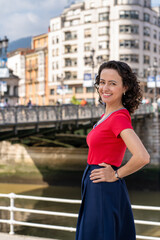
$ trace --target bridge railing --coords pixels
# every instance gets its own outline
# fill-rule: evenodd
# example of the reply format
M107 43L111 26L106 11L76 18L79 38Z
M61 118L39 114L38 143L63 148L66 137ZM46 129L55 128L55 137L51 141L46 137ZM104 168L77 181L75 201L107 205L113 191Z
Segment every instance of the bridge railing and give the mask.
M104 112L104 106L102 105L95 106L91 105L82 106L76 105L64 105L60 106L39 106L27 107L23 106L13 107L9 107L1 108L0 111L0 125L22 124L27 123L33 123L56 122L72 120L94 119L96 119L100 117ZM153 106L148 104L144 104L139 107L139 109L135 111L134 115L153 113L154 111Z
M77 218L78 214L74 213L70 213L53 211L46 211L33 209L19 208L15 207L15 199L23 199L43 201L52 202L64 203L71 204L80 204L82 200L64 199L59 198L39 197L35 196L17 195L13 193L9 193L11 194L0 194L0 197L5 198L9 198L10 200L10 206L0 206L0 210L10 211L10 219L0 219L0 223L5 223L10 225L10 234L14 234L14 225L18 225L35 227L39 228L52 229L63 231L67 231L74 232L76 231L76 228L72 227L60 226L55 225L43 224L20 221L15 220L14 215L15 212L23 213L40 214L56 216L73 218ZM160 211L160 207L149 206L133 205L132 204L132 209L142 210L151 211ZM153 221L135 220L135 224L140 224L154 226L160 226L160 222ZM160 240L160 237L147 236L137 235L136 237L137 239Z

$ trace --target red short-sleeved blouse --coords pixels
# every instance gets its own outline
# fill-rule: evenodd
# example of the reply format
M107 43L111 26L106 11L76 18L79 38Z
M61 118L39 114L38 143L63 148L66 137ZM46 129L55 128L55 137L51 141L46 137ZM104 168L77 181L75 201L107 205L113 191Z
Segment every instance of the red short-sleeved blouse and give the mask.
M125 129L133 129L131 122L131 118L129 113L127 109L123 108L111 113L108 117L91 130L87 137L87 143L89 147L88 158L87 162L89 163L87 164L95 164L97 165L103 162L112 165L119 167L121 164L126 150L126 146L124 142L120 136L121 131Z

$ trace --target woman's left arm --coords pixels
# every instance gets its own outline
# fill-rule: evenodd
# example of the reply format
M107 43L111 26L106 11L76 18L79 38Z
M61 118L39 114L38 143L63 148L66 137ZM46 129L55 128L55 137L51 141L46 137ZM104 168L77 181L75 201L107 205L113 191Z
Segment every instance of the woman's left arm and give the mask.
M128 162L125 165L118 169L118 174L120 178L122 178L131 174L137 171L150 162L150 156L147 151L146 149L137 135L132 129L124 129L120 134L121 137L125 143L130 152L131 152L132 156Z
M125 177L137 171L150 162L150 157L146 149L137 135L132 129L124 129L120 134L121 137L125 143L130 152L131 152L132 156L128 162L123 166L119 168L117 172L120 179L121 178ZM90 178L94 183L103 182L101 181L112 182L118 180L115 175L115 171L113 169L109 164L104 163L100 164L98 164L104 168L102 168L93 170L91 173Z

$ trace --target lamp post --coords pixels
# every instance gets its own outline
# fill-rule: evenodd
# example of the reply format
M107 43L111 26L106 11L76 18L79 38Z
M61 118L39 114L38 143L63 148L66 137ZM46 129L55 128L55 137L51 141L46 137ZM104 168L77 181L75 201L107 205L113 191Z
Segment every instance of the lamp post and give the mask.
M4 39L0 39L0 66L1 70L2 70L0 74L0 78L2 78L6 77L6 72L4 71L8 69L6 67L7 57L7 53L8 43L9 41L7 37L5 35ZM4 95L4 91L7 91L5 90L6 88L6 82L2 81L0 81L0 103ZM9 73L9 71L7 71L7 76Z
M95 49L92 49L91 52L90 56L88 57L85 56L84 58L84 62L86 65L90 65L92 69L92 75L91 73L92 78L91 76L92 79L92 96L93 100L91 101L93 101L93 105L95 105L95 101L94 90L94 75L95 61L94 62Z
M7 37L5 35L4 39L0 39L0 57L6 57L7 54L8 42L9 41Z
M63 101L60 103L64 104L64 95L63 97L64 93L64 78L62 73L60 76L60 77L57 78L58 81L60 81L60 85L61 91L60 90L62 97L61 101Z

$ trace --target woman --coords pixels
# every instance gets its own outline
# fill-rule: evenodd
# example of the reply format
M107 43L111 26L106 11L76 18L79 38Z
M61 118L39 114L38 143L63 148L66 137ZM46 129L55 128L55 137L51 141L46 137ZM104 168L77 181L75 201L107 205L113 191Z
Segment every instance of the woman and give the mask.
M126 63L118 61L110 61L102 64L99 69L95 84L99 94L99 101L105 105L105 113L93 128L87 137L87 142L89 149L87 164L82 180L82 202L77 223L76 240L135 240L136 236L133 216L126 186L123 178L137 171L145 165L149 163L149 155L142 143L134 131L131 122L130 113L133 113L140 103L142 98L139 83L136 76L131 69ZM122 161L127 147L133 156L130 159L125 165L121 166Z

